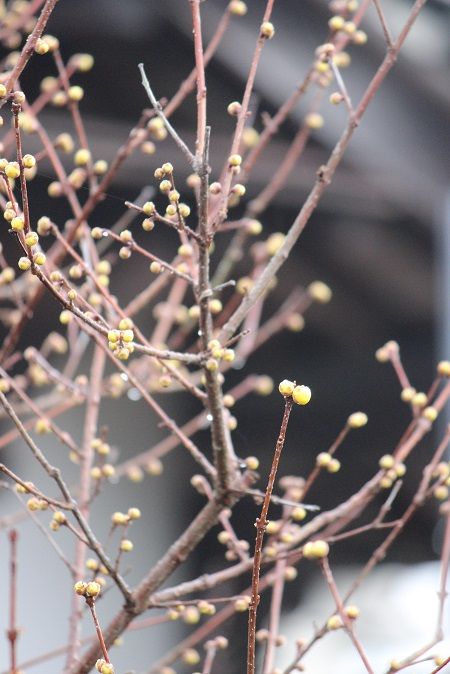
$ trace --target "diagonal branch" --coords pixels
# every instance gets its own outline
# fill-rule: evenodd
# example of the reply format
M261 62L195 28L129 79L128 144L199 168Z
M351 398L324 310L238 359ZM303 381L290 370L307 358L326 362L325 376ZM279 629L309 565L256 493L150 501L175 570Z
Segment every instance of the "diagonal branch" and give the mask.
M155 96L152 90L148 79L146 75L143 63L139 63L138 67L140 71L142 79L142 84L145 90L154 110L157 115L163 122L166 129L182 152L191 166L194 166L195 162L195 157L189 149L185 142L181 138L167 118L164 113L161 105Z

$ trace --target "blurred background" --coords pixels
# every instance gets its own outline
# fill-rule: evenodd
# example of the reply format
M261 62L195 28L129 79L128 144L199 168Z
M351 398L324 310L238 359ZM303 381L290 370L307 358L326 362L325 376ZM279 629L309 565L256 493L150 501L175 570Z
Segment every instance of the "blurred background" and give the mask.
M283 332L249 358L244 372L270 375L277 382L286 377L309 384L315 401L292 419L280 475L307 474L317 453L327 449L351 412L362 410L370 416L368 426L351 434L340 453L342 469L338 477L325 475L311 492L310 500L327 510L371 477L382 454L391 452L409 421L409 409L400 400L400 387L390 367L376 362L374 351L389 339L397 339L412 386L425 391L433 380L437 361L450 355L450 319L448 285L450 278L450 202L448 190L448 115L450 104L448 73L449 2L429 0L398 59L397 63L364 117L336 174L270 295L265 316L280 307L288 289L320 279L333 288L332 302L308 310L302 332ZM59 38L64 58L85 51L96 57L93 72L72 78L86 89L81 107L95 158L112 159L147 103L136 64L143 62L156 96L170 98L193 67L191 18L188 0L59 1L47 30ZM204 500L179 478L196 473L194 464L179 448L167 458L163 476L107 489L96 510L94 525L105 534L110 511L138 504L147 516L137 524L140 551L131 560L130 582L135 582L177 536ZM273 115L304 76L313 59L315 48L327 39L328 2L313 0L276 2L273 17L277 35L264 48L251 107L254 128L261 130L263 114ZM60 606L68 607L67 574L31 521L21 525L19 619L25 630L19 641L20 662L66 642L68 625ZM207 72L208 120L212 128L211 155L213 180L227 155L234 121L225 111L229 102L241 99L264 3L249 0L247 16L233 20ZM313 184L317 168L325 162L346 123L345 107L329 105L326 93L321 110L325 120L281 190L261 217L265 237L274 231L286 232ZM144 187L154 188L153 170L170 159L181 186L189 170L170 138L158 145L155 155L133 154L89 224L110 226L124 211L123 200L135 200ZM240 423L233 436L238 456L257 455L264 486L283 408L277 392L266 398L250 396L237 404L234 413ZM421 509L389 555L389 561L413 566L438 560L441 536L435 503ZM372 5L361 22L369 43L348 48L352 63L342 72L352 101L357 102L385 54L385 42ZM132 437L116 403L107 403L102 414L123 461L165 436L140 401L135 401ZM175 623L148 634L126 634L122 656L120 647L112 656L120 671L146 672L185 632ZM381 672L391 656L401 657L433 633L438 564L426 566L393 602L398 605L419 586L419 575L433 601L409 644L400 645L390 622L385 654L377 643ZM248 183L246 200L256 197L284 156L314 97L302 99L262 157ZM297 581L288 587L286 633L295 640L311 625L311 611L319 592L313 570L303 565ZM362 565L380 539L374 533L333 549L332 563L341 570L344 590L353 574L348 565ZM170 581L185 580L221 567L224 550L216 543L217 528L208 535L186 567ZM423 467L440 437L439 430L424 438L395 504L394 515L403 512L415 491ZM230 649L218 658L215 673L240 671L247 623L245 615L234 618L223 632L232 637ZM69 216L59 202L47 200L45 188L53 177L43 164L31 186L31 207L61 223ZM52 322L57 326L58 307L47 298L24 336L23 346L40 344ZM141 286L139 265L119 266L111 282L118 296L130 299ZM171 119L181 136L193 148L196 112L195 97L191 95ZM51 57L34 58L21 82L31 101L38 92L40 79L51 70ZM389 585L395 573L404 578L409 567L390 566L385 581L380 570L367 604L377 609L380 592L384 601L394 594ZM208 0L202 4L203 36L207 45L228 2ZM234 522L239 535L252 542L256 506L246 501L238 505ZM399 32L413 3L403 0L383 3L394 36ZM40 116L51 137L69 129L69 113L51 108ZM175 395L170 400L171 414L183 423L199 410L193 403ZM32 471L26 452L5 453L17 472ZM0 540L0 577L7 577L7 544L4 530ZM62 659L32 668L36 674L62 671ZM0 513L5 515L17 508L12 497L0 493ZM69 431L77 435L83 417L73 413L64 419ZM328 654L313 661L316 674L330 671ZM101 613L104 623L118 601L107 596ZM226 590L237 593L246 588L249 579L239 579ZM227 376L227 389L243 378L238 368ZM343 660L341 672L360 672L358 663ZM49 565L57 593L36 580L48 576ZM141 325L150 331L156 319L142 314ZM224 234L213 259L218 261L228 239ZM280 653L280 661L292 658L292 644ZM0 670L8 665L4 646L0 647ZM158 254L169 250L170 241L158 240ZM385 613L367 622L384 626ZM419 595L408 614L423 605ZM47 448L51 457L57 457L57 446ZM206 432L197 441L208 448ZM4 630L6 612L2 610L0 626ZM248 272L243 259L238 272ZM336 641L332 657L342 649ZM3 241L7 254L12 243Z

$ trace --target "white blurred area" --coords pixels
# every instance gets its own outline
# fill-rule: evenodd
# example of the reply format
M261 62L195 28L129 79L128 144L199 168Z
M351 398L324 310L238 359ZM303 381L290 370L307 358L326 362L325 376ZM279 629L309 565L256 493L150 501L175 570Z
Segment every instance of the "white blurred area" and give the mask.
M384 564L374 570L350 599L348 604L356 604L360 610L360 615L355 623L355 631L376 674L386 673L392 660L402 660L432 640L435 634L438 609L438 590L440 582L440 562L428 562L414 565ZM276 667L281 671L292 662L294 654L292 644L300 638L309 640L314 633L314 623L320 627L335 610L333 601L323 578L318 575L308 589L300 607L285 616L281 623L281 633L287 637L287 646L279 649L277 654ZM317 674L362 674L367 671L347 634L341 629L328 634L315 645L302 661L306 672ZM335 568L333 572L340 595L344 597L361 568L355 567ZM430 649L426 655L450 656L450 639L446 638ZM414 674L429 674L435 667L433 659L402 670ZM447 603L444 615L444 632L448 634L450 618L450 609Z

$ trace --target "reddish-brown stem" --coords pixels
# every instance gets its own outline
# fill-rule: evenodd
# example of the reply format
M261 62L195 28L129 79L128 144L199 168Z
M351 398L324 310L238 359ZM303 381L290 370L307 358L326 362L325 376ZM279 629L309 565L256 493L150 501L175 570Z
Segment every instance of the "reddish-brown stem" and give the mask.
M355 647L359 654L361 659L369 674L374 674L374 671L371 666L364 649L358 638L356 636L353 624L351 620L347 615L345 611L344 605L339 593L332 574L328 559L326 556L325 558L321 560L321 567L327 584L335 602L338 613Z
M200 0L190 0L192 16L193 31L196 72L197 96L197 123L196 146L196 161L199 168L203 160L205 145L206 124L207 116L207 95L205 73L205 66L202 38L200 5Z
M34 52L37 41L41 36L58 0L47 0L33 30L28 37L19 58L10 75L6 84L7 95L12 92L17 81ZM0 108L6 103L7 96L0 101Z
M285 583L285 573L287 562L287 558L280 558L276 563L274 573L274 583L273 583L270 609L269 630L264 657L263 674L270 674L273 670L276 645L276 641L278 634L281 614L283 595Z
M260 31L256 44L246 82L240 110L230 150L229 155L237 154L239 151L243 132L247 118L250 103L257 71L263 47L266 41L266 39ZM215 220L215 227L219 226L226 216L227 210L227 200L231 185L233 175L227 163L221 175L222 191L223 195L219 201L217 209L212 213L212 219ZM267 0L262 23L269 22L270 20L275 0Z
M376 9L388 48L393 48L393 42L392 38L387 22L380 0L373 0L373 3Z
M446 658L445 661L430 672L430 674L436 674L442 670L446 665L450 663L450 656Z
M259 601L259 584L263 541L266 528L268 523L267 516L281 454L284 446L289 419L293 404L293 400L290 396L285 399L285 406L279 434L276 445L271 468L260 515L256 520L256 535L252 574L252 585L251 600L249 608L248 627L247 662L247 674L254 674L255 670L256 621Z
M95 602L92 598L85 601L88 605L93 619L96 631L103 657L107 663L111 663L109 657L102 630L97 617L95 606Z
M10 645L10 674L17 674L17 656L16 641L19 634L16 623L17 599L17 542L18 534L16 529L12 529L9 533L10 551L10 616L9 627L7 634Z

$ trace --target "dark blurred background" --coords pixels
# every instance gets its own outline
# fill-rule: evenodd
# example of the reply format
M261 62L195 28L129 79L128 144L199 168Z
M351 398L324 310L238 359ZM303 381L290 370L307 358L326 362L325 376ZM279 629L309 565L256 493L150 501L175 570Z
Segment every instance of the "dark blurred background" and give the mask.
M326 450L352 411L363 410L370 416L368 426L351 434L339 455L343 466L338 478L324 475L309 497L325 509L334 505L372 475L380 456L392 450L409 421L409 410L399 399L400 388L391 368L374 360L375 350L391 338L398 341L413 386L426 391L434 376L436 361L449 355L448 271L450 210L448 198L448 114L450 99L448 76L448 2L429 0L396 65L369 108L335 177L283 270L267 304L267 316L283 302L288 288L320 279L334 290L330 305L314 305L306 314L306 326L301 333L284 332L249 358L245 371L271 375L276 383L285 377L300 379L313 389L314 403L292 417L280 474L307 474L317 453ZM93 72L72 78L87 91L81 106L95 158L112 159L147 103L136 64L143 62L157 97L171 97L193 66L190 10L188 0L129 0L122 2L102 0L59 1L48 29L59 38L65 59L77 52L91 52L96 59ZM261 130L261 115L274 113L307 71L316 46L327 38L328 2L276 2L273 17L277 35L264 49L252 103L255 127ZM207 72L208 120L211 125L213 180L225 158L234 122L226 113L227 103L241 98L264 4L250 1L248 15L234 20ZM261 218L266 236L275 231L287 231L313 183L317 167L325 161L345 124L345 110L329 105L326 95L322 111L325 121L280 192ZM283 406L276 392L267 398L249 396L234 408L239 424L233 436L239 457L255 453L261 460L261 486L265 483ZM92 226L111 223L123 213L123 200L134 200L144 186L154 184L153 170L164 161L173 161L180 184L190 171L169 138L150 157L136 153L119 174L106 199L90 220ZM384 55L385 45L375 12L371 6L361 25L370 37L366 46L348 48L353 63L343 72L350 95L356 103ZM417 562L437 558L439 531L435 531L436 505L422 509L390 555L392 561ZM247 193L249 200L258 193L284 155L312 99L308 97L296 107L252 174ZM167 461L163 485L149 488L149 479L128 489L142 503L162 503L180 475L196 472L192 462L178 449ZM180 531L203 501L191 488L179 486L179 509L167 503L167 543ZM395 504L401 513L414 493L420 473L440 435L433 432L425 439ZM204 540L190 563L190 578L215 569L223 562L214 531ZM148 435L161 433L149 424L144 406L132 440L123 432L121 451L125 459L149 445ZM369 536L333 550L334 563L364 562L378 537ZM171 120L192 148L196 98L191 95ZM39 344L48 330L49 315L56 321L58 308L46 300L23 342ZM227 4L220 0L209 0L202 5L204 39L207 44ZM35 58L23 76L23 89L37 94L39 78L49 73L50 57ZM251 542L256 509L246 501L237 506L235 520L237 533ZM384 11L396 35L413 3L403 0L390 0ZM51 136L68 129L68 113L55 110L41 115ZM130 278L128 270L115 273L117 295L126 280L128 298L140 287L139 278ZM69 215L54 201L39 204L39 215L45 212L62 221ZM183 421L198 409L174 397L172 413ZM44 166L30 188L37 196L51 179ZM288 605L298 603L304 581L290 586ZM227 376L227 389L240 380L243 373L238 369ZM237 658L244 640L236 635L230 657ZM129 666L143 672L148 654ZM244 634L244 618L238 617L235 634ZM142 326L151 330L153 318L141 316ZM219 260L226 240L225 235L213 259ZM238 580L232 591L239 592L248 584ZM116 418L118 434L124 425ZM206 432L200 441L208 447Z

